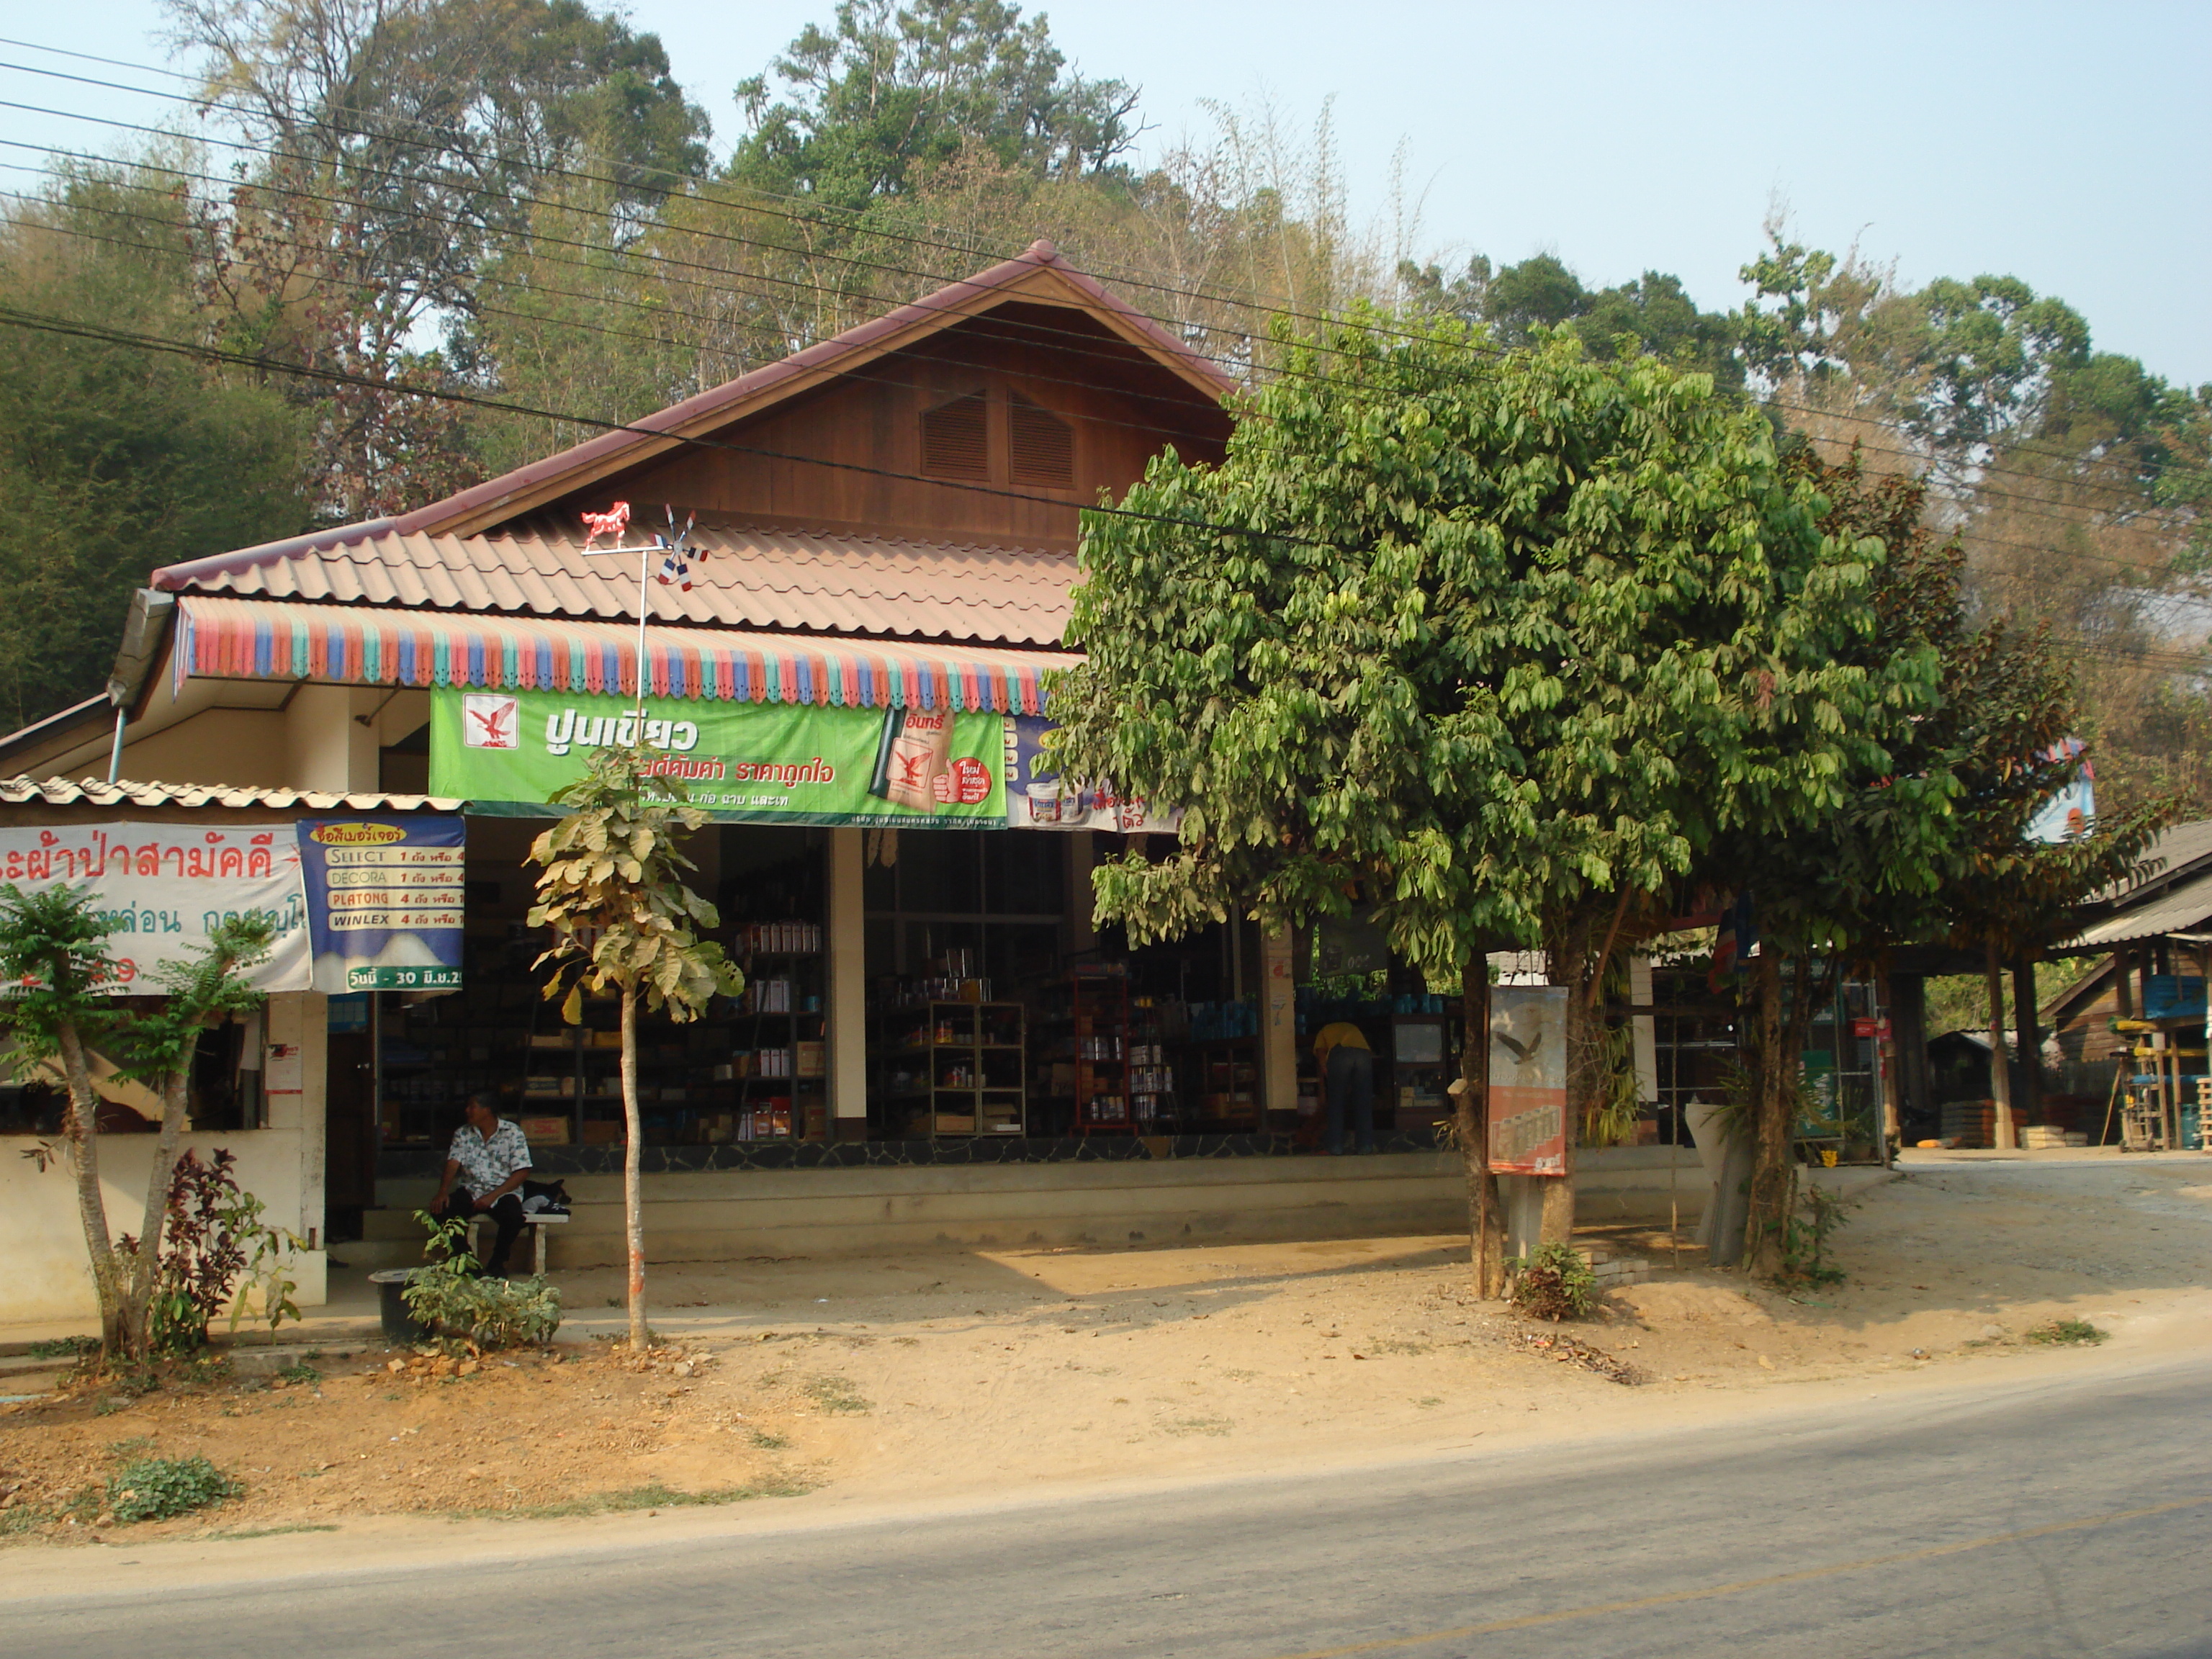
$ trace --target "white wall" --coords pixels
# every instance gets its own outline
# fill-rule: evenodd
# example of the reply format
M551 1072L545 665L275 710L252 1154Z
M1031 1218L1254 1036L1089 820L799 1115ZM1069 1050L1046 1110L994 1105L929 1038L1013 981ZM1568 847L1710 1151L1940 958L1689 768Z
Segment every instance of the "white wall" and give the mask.
M59 1161L41 1173L31 1159L17 1155L36 1146L32 1137L0 1137L0 1259L8 1270L0 1276L0 1324L82 1320L88 1331L97 1328L97 1306L76 1203L74 1170ZM303 1133L298 1127L190 1135L185 1143L204 1160L219 1146L235 1153L240 1185L267 1204L270 1221L301 1231ZM137 1233L156 1137L151 1133L101 1136L99 1147L103 1195L112 1233ZM325 1302L326 1253L319 1249L297 1257L290 1276L298 1283L294 1299L303 1308ZM313 1226L321 1243L319 1197Z
M271 996L264 1009L264 1076L268 1092L268 1127L260 1130L191 1133L183 1144L205 1159L218 1146L235 1153L240 1185L265 1204L267 1222L312 1240L318 1248L296 1260L295 1301L303 1308L325 1302L325 1165L327 999L302 992ZM41 1174L33 1159L18 1155L39 1144L33 1136L0 1137L0 1324L82 1318L96 1326L97 1310L70 1168L58 1162ZM101 1136L97 1152L111 1234L138 1233L156 1135L139 1133ZM279 1047L296 1049L295 1065L279 1058Z

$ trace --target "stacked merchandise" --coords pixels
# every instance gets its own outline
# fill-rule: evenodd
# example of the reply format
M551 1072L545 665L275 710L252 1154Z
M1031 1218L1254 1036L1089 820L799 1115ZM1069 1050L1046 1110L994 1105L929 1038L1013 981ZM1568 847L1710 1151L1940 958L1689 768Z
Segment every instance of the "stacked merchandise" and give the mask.
M2088 1136L2084 1133L2066 1130L2055 1125L2027 1125L2019 1130L2021 1145L2024 1150L2046 1150L2057 1148L2086 1146L2088 1143Z
M1941 1138L1952 1146L1987 1149L1994 1145L1996 1127L1996 1103L1987 1099L1947 1102L1941 1104Z
M745 923L738 929L740 949L744 954L817 954L822 950L822 928L818 923L793 921Z

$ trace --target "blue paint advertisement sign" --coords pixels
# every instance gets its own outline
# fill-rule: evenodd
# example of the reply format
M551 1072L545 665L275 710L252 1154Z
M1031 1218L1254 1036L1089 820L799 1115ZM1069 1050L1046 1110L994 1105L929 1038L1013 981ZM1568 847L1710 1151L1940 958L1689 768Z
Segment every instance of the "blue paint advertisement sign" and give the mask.
M313 949L313 988L331 994L372 990L451 989L462 984L465 837L464 818L451 814L302 819L297 826Z

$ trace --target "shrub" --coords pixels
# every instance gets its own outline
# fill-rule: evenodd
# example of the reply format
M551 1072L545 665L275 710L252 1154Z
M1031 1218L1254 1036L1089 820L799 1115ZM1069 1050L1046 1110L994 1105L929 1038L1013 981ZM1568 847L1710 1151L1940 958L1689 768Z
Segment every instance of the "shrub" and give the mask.
M2108 1334L2085 1320L2071 1317L2050 1320L2030 1329L2023 1334L2027 1342L2042 1345L2095 1345L2108 1340Z
M214 1467L204 1455L182 1458L145 1457L127 1463L106 1481L106 1504L119 1523L167 1519L222 1502L240 1492L240 1486Z
M1553 1321L1586 1316L1596 1303L1596 1278L1586 1261L1568 1244L1555 1243L1542 1245L1529 1257L1510 1259L1505 1265L1513 1276L1510 1299L1516 1309L1529 1316Z
M287 1257L303 1243L287 1231L265 1225L264 1202L239 1186L234 1153L218 1147L205 1164L190 1149L182 1153L172 1176L156 1277L149 1304L149 1335L152 1352L175 1357L205 1348L209 1324L228 1303L232 1308L230 1328L234 1333L246 1310L245 1300L234 1297L242 1281L258 1292L273 1334L283 1319L300 1317L289 1294L297 1286L283 1274ZM124 1245L136 1250L137 1242L126 1239Z
M483 1349L550 1343L561 1322L560 1291L540 1275L514 1281L485 1276L465 1245L465 1224L459 1223L441 1224L425 1212L417 1216L429 1231L432 1261L415 1272L402 1293L414 1319L436 1334L468 1341Z

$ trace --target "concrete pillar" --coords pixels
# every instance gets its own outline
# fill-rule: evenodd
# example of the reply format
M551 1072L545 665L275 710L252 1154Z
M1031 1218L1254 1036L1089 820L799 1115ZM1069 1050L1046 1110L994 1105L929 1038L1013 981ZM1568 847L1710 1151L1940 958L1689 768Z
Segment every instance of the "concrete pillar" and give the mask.
M379 787L379 738L371 714L387 693L385 688L303 684L295 689L283 711L286 781L296 787L341 793L376 790Z
M1534 1254L1542 1243L1543 1216L1547 1188L1558 1184L1553 1178L1525 1176L1502 1176L1497 1178L1504 1218L1504 1257L1523 1259Z
M1295 1019L1295 981L1291 933L1286 927L1263 933L1261 951L1263 969L1260 996L1261 1104L1264 1111L1295 1112L1296 1106L1297 1038Z
M1639 1103L1654 1103L1660 1099L1656 1054L1655 1016L1648 1012L1632 1015L1632 1050ZM1649 1008L1654 1000L1652 963L1649 956L1631 956L1629 962L1630 1002L1633 1006Z
M1079 955L1095 947L1094 896L1091 877L1095 864L1093 835L1087 829L1064 836L1067 848L1065 868L1065 934L1062 949L1067 955Z
M864 893L864 830L836 827L829 833L824 938L827 949L827 1079L832 1139L859 1140L866 1139L866 1055Z
M272 994L265 1006L264 1073L266 1106L265 1132L295 1137L299 1199L296 1212L273 1208L270 1224L286 1227L318 1247L298 1255L291 1275L296 1281L295 1300L302 1306L321 1304L326 1298L325 1196L327 1029L327 997L316 992Z

